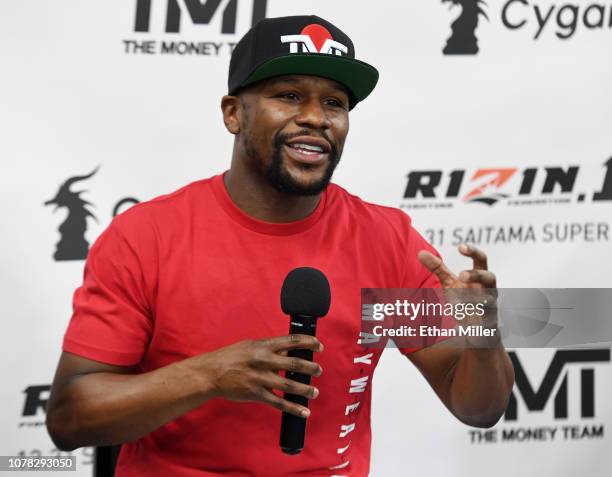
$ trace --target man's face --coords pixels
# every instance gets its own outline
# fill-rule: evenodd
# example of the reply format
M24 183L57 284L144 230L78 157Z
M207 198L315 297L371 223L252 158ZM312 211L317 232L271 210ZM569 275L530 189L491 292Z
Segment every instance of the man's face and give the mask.
M349 97L345 89L334 81L319 77L302 75L291 75L263 81L246 89L239 95L243 114L240 122L239 143L249 162L249 166L263 176L280 192L298 195L309 195L318 194L327 186L340 159L349 126L348 110Z

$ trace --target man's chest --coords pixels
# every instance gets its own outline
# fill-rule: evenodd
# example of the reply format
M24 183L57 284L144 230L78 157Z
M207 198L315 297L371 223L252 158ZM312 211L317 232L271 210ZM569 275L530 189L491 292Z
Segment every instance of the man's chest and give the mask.
M287 273L295 268L306 266L320 269L329 280L331 292L331 305L328 314L318 321L317 335L326 347L330 368L349 367L354 357L364 350L360 343L361 317L361 288L379 286L386 280L385 271L373 247L371 252L358 241L341 240L332 234L322 237L316 235L296 237L263 237L256 239L235 233L214 235L210 232L185 243L178 243L161 263L160 276L155 306L155 331L147 356L147 367L158 367L179 359L214 350L242 340L287 335L290 320L280 308L280 290Z

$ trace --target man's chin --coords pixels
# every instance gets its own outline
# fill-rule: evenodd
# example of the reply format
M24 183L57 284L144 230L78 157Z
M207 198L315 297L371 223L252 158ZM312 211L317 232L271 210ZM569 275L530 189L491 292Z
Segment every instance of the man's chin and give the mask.
M322 170L301 170L297 174L284 168L279 174L272 178L272 185L280 192L295 195L316 195L320 193L326 188L330 181L331 177L326 169Z
M303 181L287 179L276 186L278 191L294 195L316 195L322 192L326 188L329 183L329 180L308 181Z
M333 157L320 164L307 164L293 160L284 153L286 152L279 148L273 158L273 160L266 174L271 185L280 192L292 195L316 195L322 192L326 188L339 161L335 161Z

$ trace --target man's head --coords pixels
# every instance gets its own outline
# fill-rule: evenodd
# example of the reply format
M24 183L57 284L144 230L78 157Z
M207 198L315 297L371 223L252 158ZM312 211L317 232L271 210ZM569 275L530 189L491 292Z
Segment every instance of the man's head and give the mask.
M236 136L235 151L252 171L265 178L280 192L291 194L319 194L328 183L340 159L348 129L348 111L371 92L378 80L378 73L373 67L354 58L354 48L350 38L329 22L314 16L295 16L261 20L238 43L232 55L228 81L228 96L223 97L222 104L225 124L229 131Z
M331 80L315 76L303 75L290 75L264 80L243 89L234 96L225 96L222 103L225 123L229 131L236 135L236 152L246 161L249 168L268 180L278 191L290 194L318 194L326 187L340 159L349 127L348 109L349 95L343 86Z

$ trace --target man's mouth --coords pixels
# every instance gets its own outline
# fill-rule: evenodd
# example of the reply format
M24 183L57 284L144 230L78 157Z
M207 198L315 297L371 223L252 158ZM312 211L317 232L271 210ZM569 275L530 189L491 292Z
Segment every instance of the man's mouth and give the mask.
M328 159L331 148L328 142L322 138L308 137L298 137L290 140L285 143L286 150L289 156L296 161L311 164L319 164L324 162Z
M315 146L307 144L301 143L298 143L294 144L288 144L288 146L293 148L304 154L310 154L323 153L324 149L320 146Z

